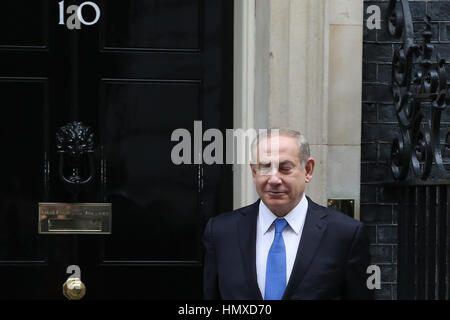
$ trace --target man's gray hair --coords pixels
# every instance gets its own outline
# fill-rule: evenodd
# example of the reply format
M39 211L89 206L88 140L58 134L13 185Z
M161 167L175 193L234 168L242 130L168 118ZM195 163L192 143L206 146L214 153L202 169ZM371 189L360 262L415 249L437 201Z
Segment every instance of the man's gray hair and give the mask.
M252 143L252 151L253 159L256 159L255 154L256 156L256 148L259 144L260 141L272 136L283 136L292 137L296 139L299 152L299 156L302 166L304 167L307 161L310 156L310 151L309 144L305 136L298 131L287 128L278 128L274 127L276 128L272 128L265 130L258 130L258 134Z

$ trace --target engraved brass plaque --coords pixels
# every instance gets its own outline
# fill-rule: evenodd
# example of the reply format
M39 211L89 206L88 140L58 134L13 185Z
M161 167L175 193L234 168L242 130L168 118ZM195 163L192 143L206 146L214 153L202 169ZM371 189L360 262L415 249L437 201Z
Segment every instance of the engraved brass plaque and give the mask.
M354 203L355 203L354 199L328 199L328 207L334 209L343 213L353 218L354 218Z
M111 203L39 203L39 225L38 229L39 234L111 234Z

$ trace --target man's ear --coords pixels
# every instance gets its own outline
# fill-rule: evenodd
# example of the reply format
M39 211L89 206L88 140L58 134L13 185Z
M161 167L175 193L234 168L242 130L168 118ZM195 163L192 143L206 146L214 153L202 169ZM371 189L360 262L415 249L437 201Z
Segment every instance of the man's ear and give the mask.
M305 165L305 182L308 183L312 180L312 176L314 171L315 163L315 162L314 158L310 157L307 161Z
M256 174L256 168L255 164L252 164L251 162L250 166L252 173L253 178L255 178Z

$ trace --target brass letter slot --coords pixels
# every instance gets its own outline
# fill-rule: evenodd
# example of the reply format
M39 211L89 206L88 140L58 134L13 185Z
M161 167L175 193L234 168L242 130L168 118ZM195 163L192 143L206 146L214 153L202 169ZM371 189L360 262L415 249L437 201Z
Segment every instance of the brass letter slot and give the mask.
M101 228L102 222L100 219L83 219L77 220L69 218L70 219L48 219L48 226L49 232L72 232L81 231L90 232L94 231L101 232Z
M111 234L111 203L39 203L39 234Z

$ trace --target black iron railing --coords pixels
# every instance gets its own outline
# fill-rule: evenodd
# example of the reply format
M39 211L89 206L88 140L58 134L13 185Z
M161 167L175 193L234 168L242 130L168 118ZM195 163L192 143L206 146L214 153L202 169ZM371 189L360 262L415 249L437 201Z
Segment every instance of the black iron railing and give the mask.
M397 293L398 299L441 300L450 298L450 224L450 183L446 181L433 181L414 184L410 183L394 183L385 185L385 192L395 192L399 207L398 224L398 250L397 267L398 273L397 278L398 286Z

